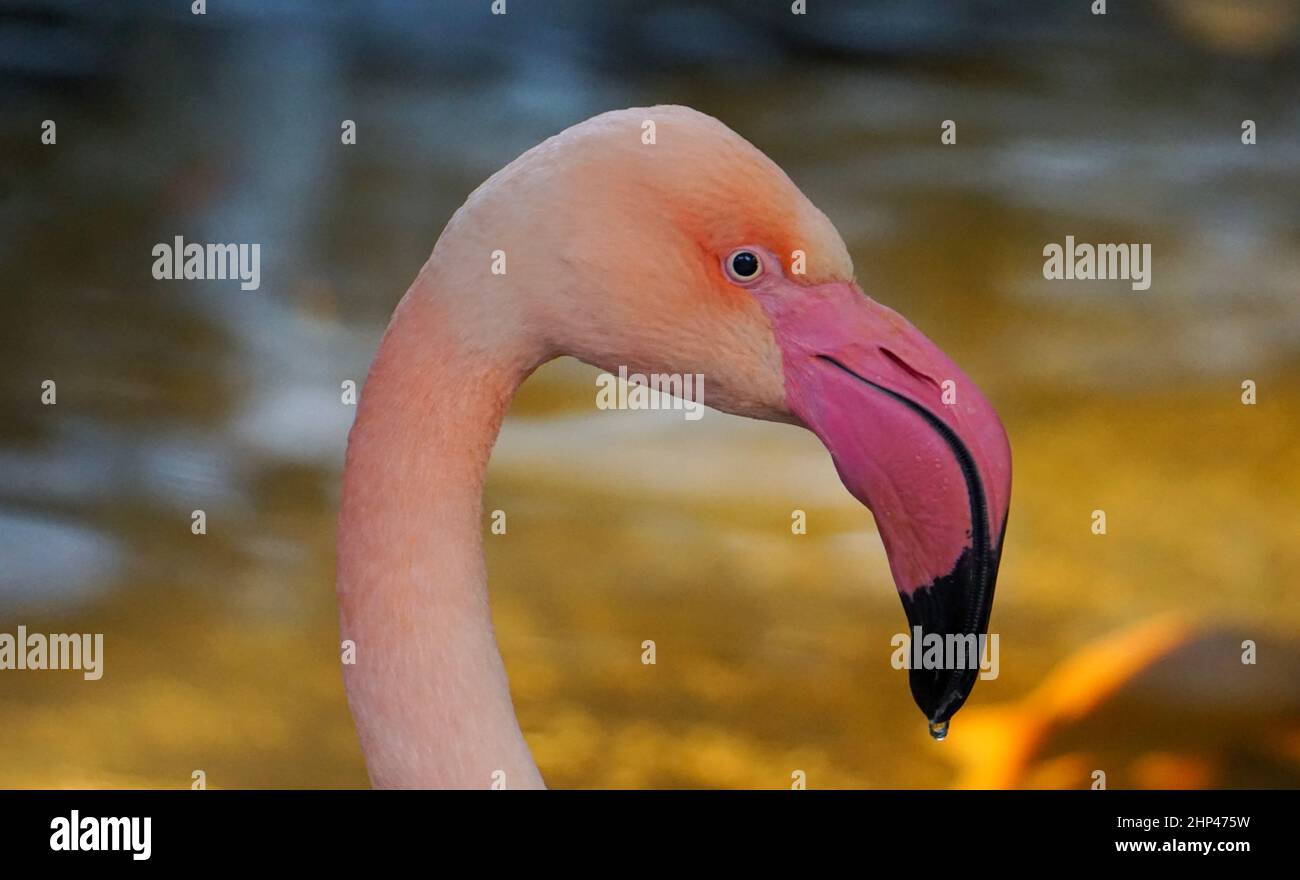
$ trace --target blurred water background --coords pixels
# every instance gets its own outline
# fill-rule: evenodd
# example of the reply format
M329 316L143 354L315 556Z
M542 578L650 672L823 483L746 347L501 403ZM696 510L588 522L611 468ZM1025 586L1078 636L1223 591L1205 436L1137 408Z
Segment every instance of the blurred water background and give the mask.
M516 400L490 471L487 506L509 511L509 535L487 542L494 613L522 725L551 786L786 786L799 768L812 788L1037 785L1086 788L1102 768L1111 787L1300 785L1300 295L1300 3L1290 0L1113 3L1098 17L1084 0L1027 3L810 0L804 17L782 2L509 2L507 16L488 15L489 2L210 2L204 17L177 3L6 0L0 27L0 631L104 632L105 677L91 684L75 672L0 672L0 786L188 786L195 768L215 787L358 786L366 778L340 684L333 584L333 540L341 461L353 409L340 403L340 382L362 379L388 317L450 215L477 183L539 140L607 108L682 102L719 117L779 162L845 235L865 290L905 314L952 355L995 401L1012 438L1017 476L993 627L1001 636L1001 678L979 684L946 743L934 743L888 655L905 622L869 514L852 502L811 434L710 413L703 418L594 409L594 371L568 360L543 368ZM151 246L174 238L262 243L262 288L152 280ZM1041 248L1064 239L1152 243L1153 285L1044 281ZM1239 663L1243 638L1261 645L1256 667ZM791 535L791 509L808 511L809 534ZM958 122L958 145L939 145L943 119ZM640 664L642 640L658 642L658 665ZM357 145L340 144L341 120L357 121ZM190 534L193 509L207 511L208 535ZM40 405L43 380L57 381L58 405ZM1258 145L1241 144L1242 119L1257 121ZM1091 534L1091 511L1107 511L1108 535ZM1244 379L1258 382L1258 405L1241 405ZM40 144L44 119L57 121L57 145Z

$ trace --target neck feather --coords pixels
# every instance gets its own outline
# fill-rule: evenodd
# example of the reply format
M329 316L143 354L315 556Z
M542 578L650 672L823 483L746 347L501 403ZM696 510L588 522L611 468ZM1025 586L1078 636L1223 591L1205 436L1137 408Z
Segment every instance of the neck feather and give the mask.
M482 541L482 491L488 459L512 396L541 358L498 341L479 347L463 338L465 324L454 313L458 299L436 296L425 273L400 304L369 374L349 439L341 506L337 564L342 639L355 641L355 664L344 666L344 679L372 783L378 787L488 787L503 777L508 788L542 787L541 779L519 728L491 622Z

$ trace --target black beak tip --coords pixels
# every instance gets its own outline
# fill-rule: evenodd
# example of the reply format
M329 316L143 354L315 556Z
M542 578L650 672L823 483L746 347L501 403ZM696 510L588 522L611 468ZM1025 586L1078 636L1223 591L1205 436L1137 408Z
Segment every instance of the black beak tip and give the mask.
M978 670L943 670L911 669L909 673L909 684L914 701L933 729L936 725L945 727L967 699L978 676Z
M909 669L909 685L915 703L927 719L932 737L939 741L946 736L950 720L966 701L980 675L980 663L986 652L985 645L996 577L998 553L990 547L982 553L973 553L968 547L950 573L902 597L913 641ZM919 650L915 643L919 637L921 641Z

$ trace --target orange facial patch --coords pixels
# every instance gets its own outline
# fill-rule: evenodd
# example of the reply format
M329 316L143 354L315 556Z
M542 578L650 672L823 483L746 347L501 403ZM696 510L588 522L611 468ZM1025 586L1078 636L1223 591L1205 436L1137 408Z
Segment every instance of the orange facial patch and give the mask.
M732 149L725 156L729 164L694 175L699 184L674 206L674 219L679 229L706 254L714 276L721 277L717 267L723 257L736 248L748 245L766 248L779 258L782 271L796 283L811 284L853 279L852 266L841 238L823 214L815 208L779 168L751 147L748 155ZM791 272L796 252L802 252L803 274Z

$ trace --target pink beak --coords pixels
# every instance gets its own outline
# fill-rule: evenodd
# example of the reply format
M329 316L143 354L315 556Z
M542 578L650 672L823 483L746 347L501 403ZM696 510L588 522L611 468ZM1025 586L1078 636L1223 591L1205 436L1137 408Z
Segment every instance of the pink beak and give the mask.
M790 409L828 447L844 486L873 512L914 636L962 637L964 644L984 648L1009 502L1011 473L1009 442L997 415L976 386L943 352L901 316L867 297L856 285L842 282L802 288L782 281L754 289L770 319L783 354L786 396ZM912 695L938 737L967 698L979 673L977 659L955 668L910 669Z

